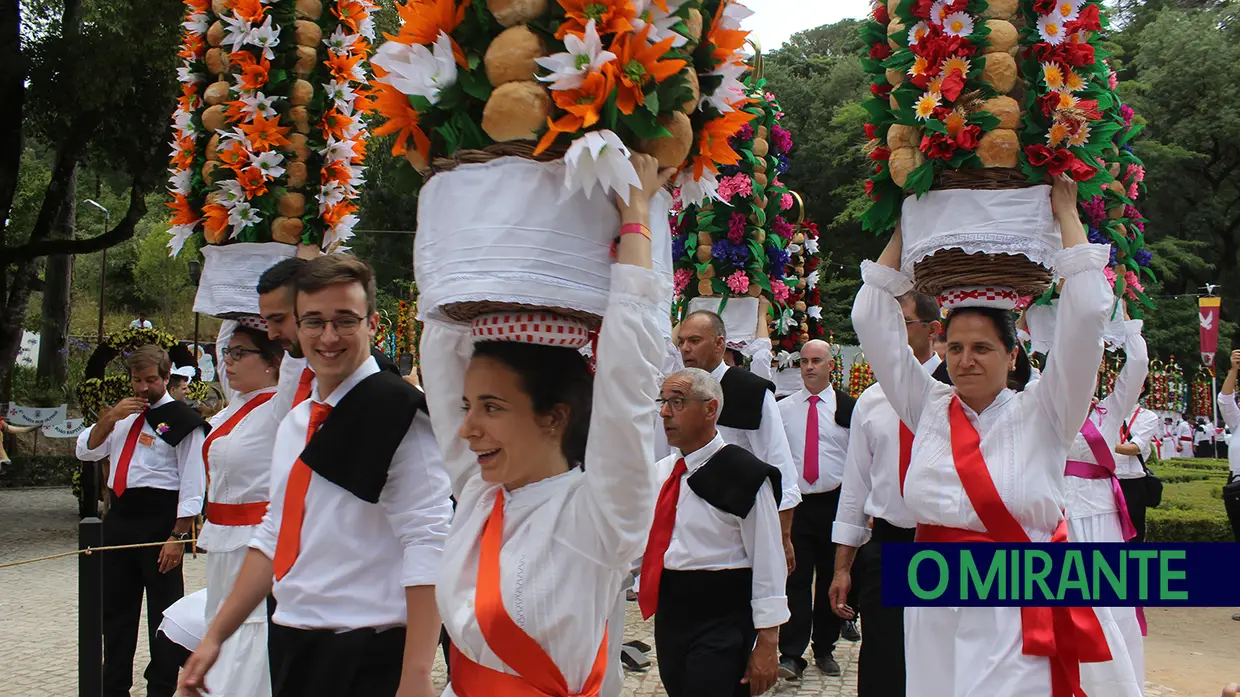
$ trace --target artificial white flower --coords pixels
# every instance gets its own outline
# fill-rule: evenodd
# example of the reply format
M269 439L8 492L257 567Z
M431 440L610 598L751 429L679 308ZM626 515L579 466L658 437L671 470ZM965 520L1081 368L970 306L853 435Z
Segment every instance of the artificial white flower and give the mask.
M325 147L320 153L324 158L327 163L339 161L351 161L356 155L353 147L354 142L346 140L337 140L333 137L329 137Z
M727 113L735 110L729 105L744 97L744 85L740 79L748 72L749 68L744 62L731 61L720 66L708 76L718 76L722 78L720 85L710 94L703 93L700 103L704 105L710 105L722 113Z
M729 30L736 30L740 29L741 22L749 17L753 16L754 12L745 6L741 2L736 1L725 4L723 15L719 22L722 29Z
M228 221L233 227L233 231L230 237L233 238L237 237L244 229L261 221L261 214L259 210L252 207L249 203L241 202L234 206L230 211Z
M174 257L178 255L185 243L194 233L197 224L196 220L194 224L178 225L171 226L168 231L170 238L166 245L169 249L169 257Z
M786 250L790 254L797 254L802 251L802 247L799 245L794 243L790 243Z
M186 31L191 34L197 35L201 35L206 33L211 25L207 15L203 13L193 13L182 24Z
M786 334L793 325L795 321L792 310L788 308L785 308L780 316L775 320L775 329L778 334Z
M691 168L687 168L678 176L676 185L679 189L679 198L683 205L687 206L692 205L700 206L708 200L719 200L718 189L718 181L716 175L708 170L704 171L701 179L695 179Z
M818 283L819 279L819 273L816 269L807 276L806 281L807 288L812 289L816 287Z
M636 12L636 18L630 23L634 26L634 31L639 33L649 26L647 40L649 45L654 45L669 37L673 38L672 47L679 48L688 43L688 38L674 31L673 27L683 20L675 14L686 0L666 0L667 12L653 5L653 0L634 0L633 5Z
M369 42L373 43L376 35L375 25L373 15L367 14L359 24L359 33Z
M1083 4L1084 0L1059 0L1056 5L1055 10L1050 14L1053 16L1057 15L1059 20L1063 22L1070 22L1078 18L1080 10Z
M966 37L973 33L974 25L973 19L966 12L956 12L946 16L943 22L944 33L950 36L959 37Z
M183 110L178 110L174 117L174 127L178 132L178 137L187 137L192 136L197 132L193 122L193 113Z
M457 80L457 67L453 53L450 36L441 31L431 49L420 45L408 45L393 41L385 42L377 51L371 62L385 70L388 74L378 80L392 86L405 95L425 97L432 105L438 102L441 90L454 85Z
M806 237L804 244L805 251L809 254L816 254L819 249L818 239Z
M539 82L552 82L551 90L566 90L579 88L583 84L585 76L591 72L600 71L604 65L616 59L615 53L604 50L593 19L587 22L584 39L570 33L564 39L566 52L536 59L536 63L553 74L538 78Z
M345 200L346 197L343 185L333 181L329 181L322 185L316 199L319 203L319 213L320 215L327 211L328 209Z
M269 150L260 154L253 159L252 166L258 167L268 179L275 179L279 177L286 171L282 165L285 157L275 150Z
M345 250L340 245L354 237L353 229L360 220L356 215L349 214L342 217L340 221L334 226L328 230L323 241L323 249L329 254Z
M349 34L344 31L344 24L339 24L333 34L323 40L323 42L331 52L337 55L343 55L349 52L351 48L361 37L357 34Z
M339 108L350 107L355 99L355 92L350 86L348 82L342 83L332 79L329 83L324 84L325 92L327 98L334 101Z
M641 182L630 160L630 151L616 134L610 130L589 131L573 142L564 157L566 167L564 184L566 196L579 190L584 190L586 197L590 198L597 182L604 194L618 193L623 200L628 203L631 185L640 188Z
M175 194L188 195L192 189L193 170L189 169L174 171L169 180L169 190Z
M808 307L807 311L807 315L811 318L818 320L822 320L822 311L820 306L815 305Z
M925 21L920 21L908 31L908 41L910 46L916 46L929 32L930 28Z
M949 0L936 0L932 5L930 12L930 19L933 24L940 26L944 26L944 21L949 12Z
M190 68L184 66L177 69L177 79L179 83L186 84L192 84L200 81L205 78L202 74L192 72Z
M781 369L793 367L796 362L800 360L800 353L796 352L790 353L781 349L776 358L778 364Z
M279 45L279 29L272 26L272 18L269 14L262 26L251 29L246 36L246 43L261 48L263 57L269 60L274 59L274 53L272 48Z
M1058 45L1063 43L1067 37L1063 23L1054 15L1045 15L1040 17L1037 23L1037 28L1040 36L1043 41L1052 45Z
M245 201L245 195L244 190L240 182L233 179L220 181L217 187L217 195L216 199L217 203L228 210Z
M235 52L241 49L247 41L248 35L252 28L251 24L247 21L234 15L230 17L226 16L219 17L225 28L225 35L222 44L230 46L229 53Z
M248 154L253 148L245 132L238 127L228 130L221 130L217 131L221 138L221 148L229 141L236 141L242 146L242 150Z
M281 97L268 96L259 91L255 91L248 93L242 93L240 100L244 105L242 112L252 116L256 115L260 115L267 119L277 116L278 112L274 106L275 101Z

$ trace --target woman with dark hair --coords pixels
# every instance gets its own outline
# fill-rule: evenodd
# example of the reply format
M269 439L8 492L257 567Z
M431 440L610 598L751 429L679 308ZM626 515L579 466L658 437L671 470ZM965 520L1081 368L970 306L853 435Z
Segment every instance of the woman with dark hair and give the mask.
M480 317L469 332L434 321L426 322L421 350L424 381L435 433L452 481L457 507L436 590L440 612L452 641L451 680L446 697L598 695L615 648L607 646L607 623L632 562L641 556L652 519L655 500L653 415L665 345L656 317L659 300L672 292L666 277L650 269L649 200L672 172L659 173L654 158L636 153L632 159L641 179L641 191L634 187L626 204L618 202L623 223L610 283L610 300L599 337L594 378L578 349L588 342L586 325L546 311Z
M198 546L208 551L206 574L207 578L206 627L213 621L224 599L228 596L248 551L249 543L267 508L271 459L279 418L271 401L275 395L283 349L268 337L264 321L258 318L243 318L221 351L222 367L229 383L229 405L210 420L212 428L202 448L209 481L205 524L199 536ZM268 697L271 693L267 651L267 608L259 606L221 647L218 659L205 678L213 694L243 697Z
M907 506L918 522L917 540L927 542L1042 542L1066 540L1064 470L1067 452L1089 410L1095 370L1102 357L1104 324L1114 299L1102 271L1110 256L1106 246L1089 244L1077 212L1076 183L1056 180L1051 191L1052 209L1062 232L1063 249L1054 260L1055 272L1065 277L1052 355L1041 379L1018 394L1007 385L1018 358L1018 338L1012 314L1018 295L1008 288L954 289L945 292L947 363L953 387L931 379L906 346L906 327L896 298L910 289L910 279L901 272L902 239L899 227L877 263L862 263L863 284L852 311L854 327L877 378L898 416L915 434L904 490ZM910 693L925 697L1067 697L1080 694L1079 662L1110 662L1111 656L1099 616L1091 609L1050 608L1026 612L1018 607L906 608L907 683ZM1117 675L1117 682L1089 691L1090 697L1138 696L1141 690Z

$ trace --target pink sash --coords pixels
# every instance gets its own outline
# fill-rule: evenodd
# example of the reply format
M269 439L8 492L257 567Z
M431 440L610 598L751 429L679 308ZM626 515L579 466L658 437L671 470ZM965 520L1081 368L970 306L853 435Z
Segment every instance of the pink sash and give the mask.
M1068 460L1065 469L1065 475L1086 479L1110 479L1113 493L1118 509L1124 542L1132 539L1137 533L1132 523L1123 493L1118 480L1115 476L1115 463L1114 458L1102 435L1089 417L1080 430L1098 464L1080 461Z

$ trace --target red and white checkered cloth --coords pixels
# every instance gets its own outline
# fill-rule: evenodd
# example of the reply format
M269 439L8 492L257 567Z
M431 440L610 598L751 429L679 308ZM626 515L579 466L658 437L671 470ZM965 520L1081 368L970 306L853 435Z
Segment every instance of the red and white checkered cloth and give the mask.
M588 326L582 322L547 311L517 312L495 313L480 316L472 321L471 334L474 342L493 341L509 341L549 346L557 346L578 349L589 345L591 338Z
M256 315L243 315L237 319L238 325L265 332L268 330L268 324L264 318Z
M1017 306L1020 296L1013 288L995 287L965 287L948 289L942 292L939 298L940 306L944 312L965 307L983 307L1010 310L1014 310Z

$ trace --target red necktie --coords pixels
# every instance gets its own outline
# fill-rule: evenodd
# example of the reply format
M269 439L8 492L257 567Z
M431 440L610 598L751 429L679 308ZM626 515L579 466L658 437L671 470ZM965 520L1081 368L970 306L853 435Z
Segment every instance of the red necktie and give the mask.
M806 432L804 456L803 478L810 484L815 483L819 475L819 433L818 414L816 405L820 398L816 395L810 395L809 400L809 406L807 414Z
M279 580L285 576L297 559L300 547L301 529L304 517L305 498L311 480L312 470L298 457L290 471L284 499L281 521L273 563L275 579ZM331 412L331 406L312 401L309 425L306 438L307 444Z
M643 619L647 619L655 613L658 605L660 577L664 569L664 557L671 541L676 515L682 476L687 470L685 460L681 457L676 463L671 474L665 482L658 497L652 526L642 564L639 603Z
M128 433L119 459L117 463L113 486L113 490L117 497L121 497L127 488L127 477L130 464L134 451L145 421L146 408L134 420Z
M913 442L913 434L903 422L900 422L899 429L899 490L902 498L904 494L904 484L908 469L911 462L911 450Z
M292 406L295 407L310 397L314 372L310 367L305 367L299 379L298 387L295 393L294 401Z

